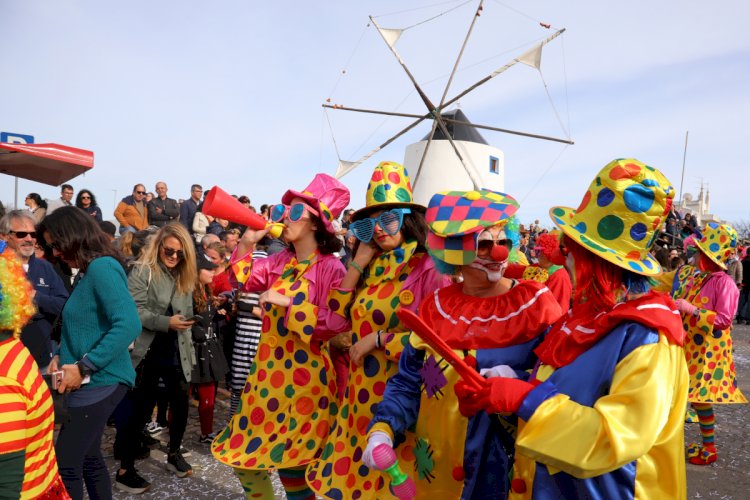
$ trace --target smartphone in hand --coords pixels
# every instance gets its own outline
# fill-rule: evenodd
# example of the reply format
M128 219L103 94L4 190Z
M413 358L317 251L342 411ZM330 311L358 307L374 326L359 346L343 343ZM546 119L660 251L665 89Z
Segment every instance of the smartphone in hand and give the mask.
M57 389L62 381L64 372L62 371L54 371L54 372L43 374L43 377L47 382L49 386L52 390L57 390Z

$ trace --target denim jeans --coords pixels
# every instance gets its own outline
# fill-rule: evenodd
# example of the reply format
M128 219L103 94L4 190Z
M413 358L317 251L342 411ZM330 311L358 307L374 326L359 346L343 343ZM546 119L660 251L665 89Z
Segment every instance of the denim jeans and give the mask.
M70 420L63 425L55 446L60 475L67 490L73 500L82 500L84 482L90 499L112 499L112 488L108 470L101 453L101 439L106 422L126 392L128 387L120 385L113 393L97 403L87 406L69 408Z

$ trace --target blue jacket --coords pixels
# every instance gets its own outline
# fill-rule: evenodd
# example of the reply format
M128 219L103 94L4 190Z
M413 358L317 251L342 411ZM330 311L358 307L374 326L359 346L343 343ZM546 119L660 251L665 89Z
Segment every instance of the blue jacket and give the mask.
M69 295L64 283L51 264L45 260L39 259L32 255L29 261L27 276L37 292L33 300L37 308L37 312L32 319L24 328L21 333L21 341L28 349L39 366L43 368L49 364L52 356L51 332L54 321L60 314Z

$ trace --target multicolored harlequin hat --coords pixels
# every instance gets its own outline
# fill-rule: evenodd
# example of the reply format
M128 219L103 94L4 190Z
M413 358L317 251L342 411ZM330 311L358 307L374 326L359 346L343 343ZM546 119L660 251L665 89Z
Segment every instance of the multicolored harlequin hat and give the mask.
M301 192L293 190L289 190L283 195L282 200L283 204L289 205L293 199L298 197L304 200L310 206L318 211L326 229L330 234L335 234L335 230L333 226L332 221L337 218L345 207L348 206L350 199L350 193L347 187L337 180L329 175L322 173L318 173L308 186Z
M617 159L605 166L595 177L578 208L554 207L550 210L551 219L563 232L588 250L618 266L641 275L653 276L661 273L661 266L649 253L658 234L658 229L671 207L675 192L671 184L661 172L635 159Z
M366 195L366 204L364 208L358 210L351 215L351 221L353 222L363 218L373 211L394 208L411 208L425 212L425 207L413 202L412 188L408 172L402 165L389 161L385 161L377 165L369 182Z
M695 243L702 252L723 269L727 269L725 263L736 248L738 244L738 235L734 228L728 225L714 222L708 222L704 230L699 231L700 237L695 239Z
M425 217L430 230L427 237L427 248L432 257L451 265L466 265L475 260L477 251L477 238L484 229L505 221L515 214L520 204L510 195L483 189L476 191L447 191L436 194L430 200Z

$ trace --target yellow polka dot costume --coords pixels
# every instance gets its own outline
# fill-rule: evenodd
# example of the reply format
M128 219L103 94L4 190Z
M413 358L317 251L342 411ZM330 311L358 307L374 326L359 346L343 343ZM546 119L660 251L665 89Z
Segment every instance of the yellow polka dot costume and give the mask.
M373 350L364 359L362 367L350 362L348 383L336 424L319 460L311 464L307 470L307 483L317 494L334 499L352 499L393 498L388 489L390 477L379 470L371 470L362 463L361 458L367 444L367 428L373 415L373 409L383 396L388 379L398 372L398 362L405 346L409 341L409 333L401 324L395 312L403 307L416 312L424 297L429 295L436 289L448 284L449 280L438 274L431 259L423 249L419 249L416 241L408 241L393 250L379 254L369 264L356 290L337 289L329 296L329 308L351 322L352 344L364 337L382 332L382 348ZM376 167L367 189L367 206L354 214L351 220L357 220L375 211L402 208L424 211L424 207L413 204L408 174L402 165L392 162L383 162ZM404 443L396 449L400 463L409 464L414 462L415 437L409 432ZM401 467L407 473L412 473L412 466Z

